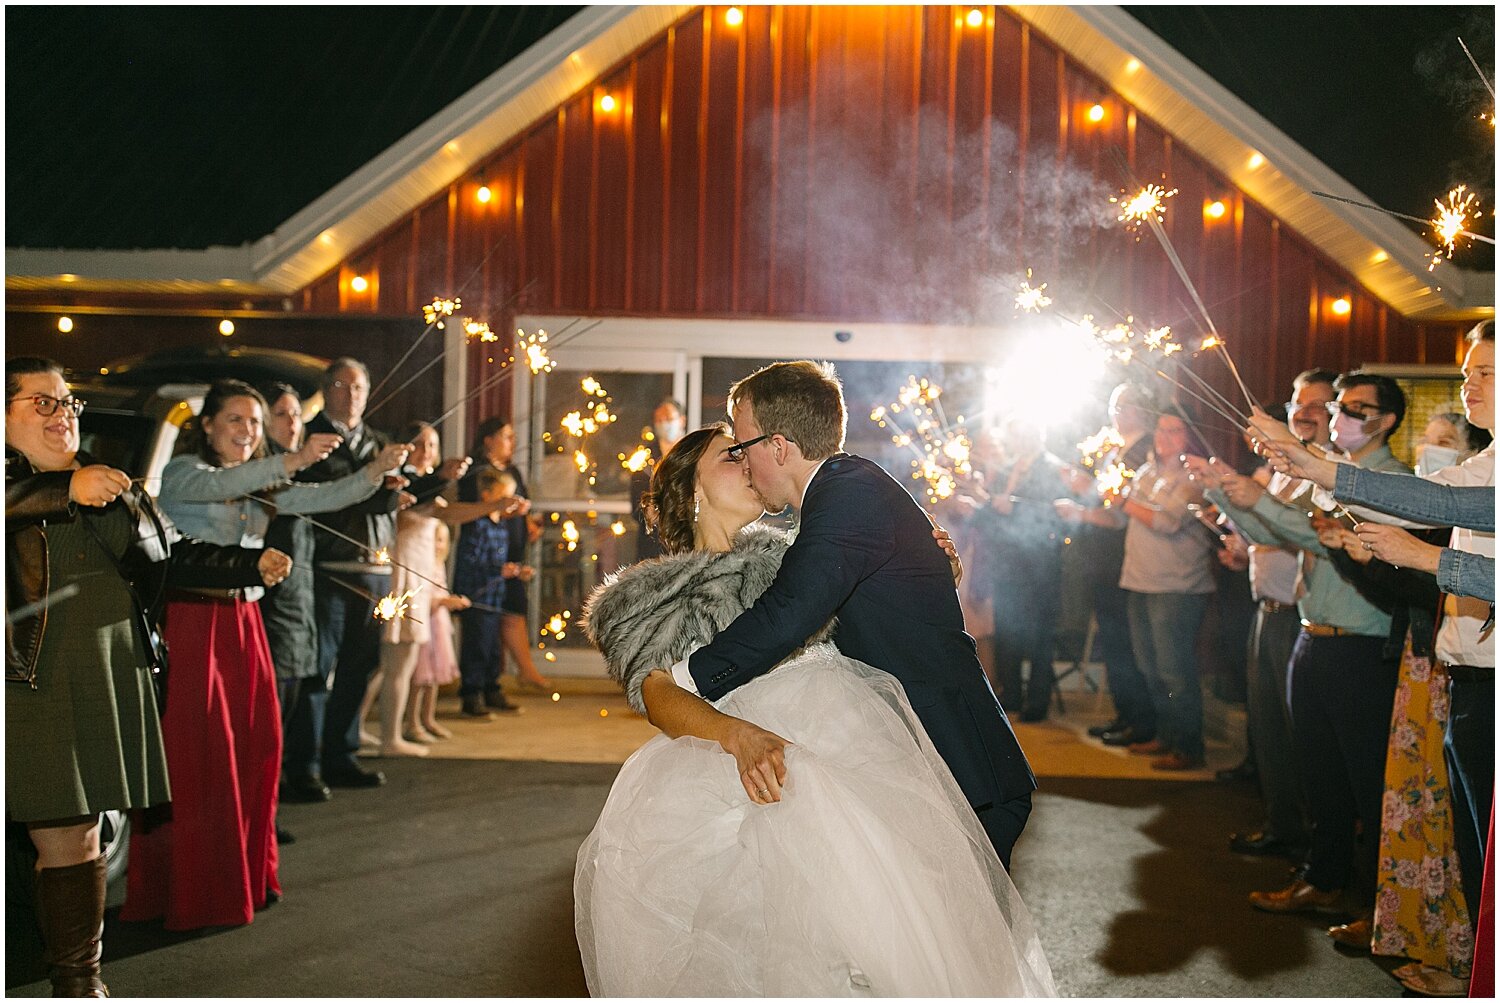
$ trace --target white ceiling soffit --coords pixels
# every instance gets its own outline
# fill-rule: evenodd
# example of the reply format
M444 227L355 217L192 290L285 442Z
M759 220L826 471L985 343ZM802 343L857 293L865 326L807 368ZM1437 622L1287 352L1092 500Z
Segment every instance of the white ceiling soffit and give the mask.
M695 7L688 5L663 6L591 6L583 10L252 246L255 279L277 290L294 291L311 283L374 237L443 190L487 156L550 113Z
M230 292L249 295L263 295L272 291L254 281L251 263L251 248L249 244L232 247L220 246L197 250L85 250L10 248L5 251L6 289L19 291L72 289L93 292L165 293L169 294Z
M1203 159L1346 270L1389 305L1410 318L1494 315L1494 274L1463 271L1446 262L1429 274L1426 261L1433 247L1397 221L1381 213L1338 203L1309 194L1314 190L1367 202L1372 201L1187 59L1116 6L1047 6L1015 5L1010 8Z

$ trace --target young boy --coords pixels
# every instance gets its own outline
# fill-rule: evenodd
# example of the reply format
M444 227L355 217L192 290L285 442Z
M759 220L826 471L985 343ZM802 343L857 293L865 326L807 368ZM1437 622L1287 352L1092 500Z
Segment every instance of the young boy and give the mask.
M468 597L474 605L458 612L462 629L459 661L462 709L466 716L487 720L491 718L485 699L486 693L498 692L502 658L501 632L502 606L507 580L521 576L521 565L506 561L509 536L506 520L496 510L475 520L461 539L452 586L452 593ZM496 504L515 494L516 482L512 475L490 467L479 469L476 476L481 502Z

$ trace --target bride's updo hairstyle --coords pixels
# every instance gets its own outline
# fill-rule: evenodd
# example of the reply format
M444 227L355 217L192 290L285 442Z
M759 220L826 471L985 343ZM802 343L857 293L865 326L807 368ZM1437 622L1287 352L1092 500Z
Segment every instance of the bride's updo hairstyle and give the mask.
M721 421L686 434L656 465L649 490L642 498L642 507L649 531L655 533L666 553L676 553L690 550L694 548L695 498L698 464L709 447L718 438L728 432L728 426Z

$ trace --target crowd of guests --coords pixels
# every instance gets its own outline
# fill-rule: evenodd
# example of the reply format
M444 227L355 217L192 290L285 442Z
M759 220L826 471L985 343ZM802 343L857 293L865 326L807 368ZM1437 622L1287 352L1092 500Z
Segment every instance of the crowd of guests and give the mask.
M1054 625L1059 619L1065 540L1088 592L1116 718L1089 731L1102 742L1146 757L1160 772L1205 767L1201 653L1206 610L1216 605L1219 650L1243 667L1249 754L1246 764L1220 777L1256 776L1265 808L1260 826L1229 839L1235 853L1288 856L1297 866L1290 884L1250 895L1249 905L1272 913L1353 912L1355 919L1328 928L1329 938L1347 947L1408 960L1392 973L1408 988L1424 995L1465 995L1471 975L1493 986L1493 960L1475 957L1491 820L1494 746L1493 323L1472 330L1463 367L1462 409L1429 416L1416 447L1416 473L1395 457L1388 443L1407 417L1405 393L1388 375L1312 369L1297 376L1283 416L1256 415L1245 437L1265 465L1238 470L1215 458L1187 415L1128 384L1110 397L1111 448L1091 460L1095 471L1131 470L1133 476L1094 477L1046 452L1036 425L1015 419L975 445L974 465L986 472L953 510L970 572L965 611L976 636L993 615L991 674L1004 704L1027 722L1045 718L1054 685ZM1483 489L1471 512L1414 501L1427 483Z
M79 452L79 411L55 362L24 357L7 361L7 678L7 810L37 846L37 908L56 992L97 996L104 895L98 812L137 810L123 920L162 919L169 930L245 924L280 895L278 802L327 802L336 788L379 787L385 778L356 755L420 756L451 735L435 717L438 687L458 681L463 715L478 722L518 710L499 685L507 656L525 685L546 689L527 635L527 545L538 538L508 421L482 422L467 456L444 460L437 429L417 422L393 439L364 422L371 380L358 359L340 358L323 374L323 409L304 426L297 391L221 380L207 393L189 448L166 465L156 500L128 476ZM1460 995L1484 966L1475 956L1493 791L1493 326L1476 327L1464 362L1463 413L1434 414L1424 427L1415 478L1388 445L1408 415L1400 385L1382 374L1309 370L1295 379L1283 418L1257 415L1247 438L1266 464L1237 470L1214 458L1189 415L1128 384L1109 398L1111 445L1091 461L1098 476L1047 451L1039 423L1016 417L973 444L978 478L949 511L969 569L962 599L1002 702L1025 721L1044 720L1054 697L1065 562L1073 559L1092 614L1116 718L1090 733L1169 772L1202 769L1205 759L1200 634L1214 605L1221 648L1243 665L1250 757L1265 805L1261 825L1230 840L1235 853L1285 855L1300 865L1290 885L1250 895L1251 906L1280 914L1359 906L1356 919L1328 929L1337 943L1408 959L1395 976L1425 995ZM682 406L668 399L652 415L657 458L684 434ZM1482 506L1416 496L1414 484L1488 488ZM381 596L402 596L408 615L387 621L372 615Z
M55 995L105 995L99 968L107 867L100 849L99 813L129 810L135 819L122 920L160 920L169 931L241 925L280 896L279 847L295 839L275 822L279 801L327 802L334 788L379 787L385 778L356 755L419 756L452 734L435 719L438 687L462 678L463 714L478 722L518 709L499 687L505 651L527 684L548 686L531 660L526 625L526 545L540 534L513 459L516 435L507 420L482 423L471 455L443 460L437 429L417 422L393 439L363 421L371 385L365 365L346 356L322 375L323 409L303 426L301 396L284 383L261 390L234 379L213 383L178 455L165 466L155 498L139 481L80 452L78 417L86 403L70 394L61 366L47 359L13 357L6 364L7 679L7 809L11 821L24 824L37 851L36 908ZM377 601L393 594L407 604L404 616L375 617ZM457 551L459 573L450 593L446 573L449 551ZM364 731L365 714L379 704L379 736ZM462 649L455 654L450 614L462 621Z

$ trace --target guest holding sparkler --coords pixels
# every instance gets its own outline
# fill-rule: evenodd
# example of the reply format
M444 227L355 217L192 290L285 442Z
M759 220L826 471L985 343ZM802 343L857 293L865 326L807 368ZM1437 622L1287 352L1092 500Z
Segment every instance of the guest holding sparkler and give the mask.
M498 692L500 671L503 661L503 622L508 615L503 608L509 585L520 578L523 567L509 559L511 526L514 521L506 512L525 512L520 506L506 506L507 499L514 499L517 485L513 476L492 466L480 467L474 479L479 502L488 507L489 513L465 524L460 536L453 588L471 600L473 606L460 612L461 628L460 656L461 698L465 715L488 718L484 700L487 694Z
M989 476L987 504L975 512L974 525L989 545L988 561L993 606L996 672L1002 703L1020 708L1022 721L1037 722L1046 718L1055 681L1053 666L1054 631L1060 604L1062 553L1065 524L1052 502L1068 494L1064 462L1045 449L1042 426L1029 416L1014 416L1002 425L1003 464ZM1030 674L1023 691L1021 673L1022 660L1030 663Z
M1306 874L1277 891L1251 893L1250 903L1261 910L1283 913L1335 909L1345 888L1356 888L1362 901L1369 901L1374 892L1386 747L1397 680L1397 661L1383 654L1391 623L1390 611L1373 602L1337 572L1309 518L1319 511L1306 490L1283 502L1250 479L1235 475L1220 464L1196 463L1193 471L1212 499L1229 513L1242 533L1257 543L1290 545L1302 550L1297 603L1302 626L1289 667L1293 745L1312 822ZM1351 371L1335 381L1331 441L1359 466L1377 470L1406 471L1386 444L1405 414L1405 394L1390 377ZM1362 829L1356 879L1354 867L1357 823Z
M300 800L324 800L328 786L373 787L385 782L381 772L362 768L354 759L358 748L358 711L370 677L379 665L381 624L373 618L375 598L388 592L391 570L389 554L394 542L397 510L433 498L457 478L465 460L455 457L444 462L437 473L416 481L391 476L368 499L326 516L316 528L315 612L319 630L318 678L300 694L286 739L285 785ZM300 473L299 480L313 482L336 480L362 468L393 443L363 421L370 386L368 370L358 359L345 357L333 361L323 375L324 410L308 423L307 432L332 432L341 435L342 443L324 460Z
M1490 518L1488 529L1456 528L1446 548L1435 548L1392 526L1363 523L1357 527L1360 546L1402 566L1436 572L1450 594L1444 595L1431 672L1447 677L1447 723L1443 740L1461 881L1472 924L1485 903L1480 880L1488 873L1485 826L1491 821L1494 750L1494 659L1493 604L1456 595L1458 556L1494 557L1493 499L1478 505L1479 514ZM1399 523L1383 511L1421 517L1418 485L1444 503L1457 501L1438 492L1439 485L1451 492L1494 487L1494 442L1459 464L1426 474L1430 485L1414 482L1403 492L1404 478L1374 476L1348 463L1318 459L1276 437L1261 417L1254 419L1255 433L1298 461L1290 470L1308 476L1343 502L1379 503L1379 508L1355 508L1357 516ZM1402 931L1426 918L1411 894L1392 893L1377 904L1373 949L1382 953L1404 953L1419 960L1395 972L1410 989L1432 995L1462 994L1462 973L1453 962L1464 941L1449 927L1407 938ZM1494 429L1494 357L1493 322L1483 322L1470 331L1461 393L1468 422L1480 429ZM1434 711L1417 736L1434 745L1431 729L1444 693L1431 696ZM1411 835L1433 836L1433 820L1426 812ZM1443 772L1427 751L1420 771L1435 778ZM1447 504L1449 518L1461 517L1460 505ZM1395 777L1397 788L1408 771L1398 771ZM1386 781L1390 789L1392 776L1388 762ZM1493 588L1493 570L1486 584Z
M1254 832L1230 835L1231 850L1248 855L1281 855L1300 859L1307 845L1307 811L1294 756L1288 700L1288 676L1291 657L1301 626L1296 607L1301 549L1282 544L1252 542L1248 550L1252 594L1258 605L1250 642L1247 671L1247 731L1265 812L1263 824ZM1301 373L1293 380L1291 400L1286 404L1286 427L1301 441L1327 446L1330 436L1328 403L1334 400L1336 373L1314 368ZM1288 502L1306 482L1276 471L1265 486L1270 496Z
M100 811L157 808L172 799L153 671L165 671L165 653L154 637L162 592L167 584L237 587L279 579L291 568L284 553L221 547L184 539L164 520L149 496L124 473L80 453L78 418L86 403L71 394L58 363L30 356L6 361L6 586L7 590L6 807L8 819L24 825L37 853L34 877L36 912L54 996L108 996L100 971L108 867L100 846Z
M1082 549L1078 559L1091 569L1095 621L1116 716L1111 723L1090 728L1088 732L1110 746L1123 746L1155 739L1157 722L1147 683L1137 662L1131 642L1127 596L1119 582L1125 554L1126 527L1098 507L1099 492L1086 476L1080 474L1073 490L1093 492L1093 502L1087 507L1066 499L1058 501L1057 510L1067 520L1086 524L1073 545ZM1093 460L1097 472L1113 468L1134 471L1144 464L1151 447L1151 420L1142 388L1122 383L1113 390L1109 402L1110 425L1101 431L1101 446L1106 435L1112 444Z
M275 673L259 607L260 588L236 589L179 589L168 596L165 636L173 659L172 696L161 724L174 788L172 820L133 840L123 920L164 919L168 930L248 924L257 910L280 896L274 823L282 739ZM335 510L370 495L380 484L378 468L328 485L293 485L290 477L325 457L339 443L336 435L310 435L297 451L268 456L262 432L265 403L257 390L235 379L213 384L199 414L194 451L176 456L163 470L160 503L164 512L191 538L223 546L261 547L274 510L291 513Z
M515 664L521 683L539 690L546 690L552 683L537 670L533 660L528 627L529 599L526 585L534 575L534 569L525 563L527 546L541 537L541 525L538 517L519 514L509 518L507 561L520 569L515 577L507 580L501 605L506 615L500 620L502 661L506 654ZM493 417L480 423L471 452L475 466L459 485L459 501L474 502L480 499L477 476L486 466L506 473L515 481L515 496L529 498L524 476L514 462L516 439L514 424L508 419ZM489 719L491 710L514 713L521 708L507 699L500 685L503 662L493 672L493 682L477 697L470 696L464 700L463 713L478 719ZM466 544L464 537L475 524L470 522L460 532L458 548L461 552Z

